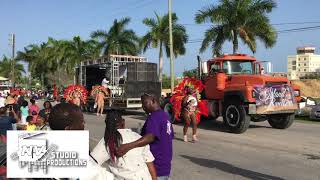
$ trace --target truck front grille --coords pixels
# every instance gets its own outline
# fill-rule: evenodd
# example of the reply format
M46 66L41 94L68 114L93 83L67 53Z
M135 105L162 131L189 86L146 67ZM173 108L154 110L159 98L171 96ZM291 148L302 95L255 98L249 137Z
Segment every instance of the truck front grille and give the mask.
M266 82L266 85L269 86L278 85L287 84L287 82Z

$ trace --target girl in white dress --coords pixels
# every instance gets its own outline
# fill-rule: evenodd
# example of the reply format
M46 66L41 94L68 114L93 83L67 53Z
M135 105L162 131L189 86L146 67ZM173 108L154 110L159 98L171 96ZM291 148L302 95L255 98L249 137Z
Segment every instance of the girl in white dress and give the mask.
M107 112L107 116L105 121L106 127L104 136L93 150L91 153L91 155L98 163L100 165L106 162L109 169L114 175L115 179L136 180L156 180L157 177L155 168L153 164L154 158L151 152L150 153L149 145L139 148L135 148L131 150L124 156L120 158L116 158L116 150L120 145L132 142L137 140L141 138L141 136L130 129L124 129L125 122L121 115L119 111L112 110L109 112Z

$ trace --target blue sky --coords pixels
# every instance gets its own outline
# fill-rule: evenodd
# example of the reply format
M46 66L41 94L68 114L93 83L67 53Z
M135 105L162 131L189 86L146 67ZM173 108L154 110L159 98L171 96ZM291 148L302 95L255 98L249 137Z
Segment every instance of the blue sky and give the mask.
M135 30L138 35L143 35L148 30L142 23L143 18L148 17L154 17L154 11L162 15L167 13L167 0L59 0L0 0L0 56L4 54L10 56L11 51L8 41L10 33L14 32L16 35L16 46L17 50L21 50L26 46L33 43L40 43L47 40L48 36L58 39L70 39L74 36L79 35L84 39L88 39L91 32L100 29L108 29L115 18L131 17L131 22L129 27ZM287 55L294 54L297 46L311 45L315 46L319 53L320 43L320 29L317 30L286 33L282 33L278 35L277 44L271 49L266 49L260 44L255 55L258 59L271 61L274 67L274 71L286 71ZM320 1L318 0L277 0L277 7L269 14L272 24L296 22L319 22L319 23L280 25L273 26L278 30L284 30L288 29L320 25ZM173 11L177 13L180 24L194 24L194 16L197 11L210 4L217 3L217 0L173 0ZM175 71L178 76L186 69L195 68L197 63L196 58L198 54L201 43L187 43L187 53L183 56L178 57L175 62ZM198 39L202 39L204 32L209 26L190 25L186 25L186 27L190 40ZM158 62L158 49L153 49L144 54L151 62ZM226 43L222 51L228 53L232 53L232 47L230 43ZM208 59L212 56L209 50L200 55L203 60ZM246 46L240 45L240 52L252 54ZM169 74L169 61L166 57L164 72Z

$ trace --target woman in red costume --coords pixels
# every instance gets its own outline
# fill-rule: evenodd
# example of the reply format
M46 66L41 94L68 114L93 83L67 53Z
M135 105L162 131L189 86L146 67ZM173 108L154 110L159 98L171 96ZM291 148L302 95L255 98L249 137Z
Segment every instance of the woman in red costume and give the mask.
M79 85L69 85L65 90L64 97L65 97L67 102L74 104L78 106L81 106L81 104L85 104L87 99L87 91L83 86Z
M187 86L186 88L185 86L186 95L183 99L182 104L181 113L183 120L184 118L185 124L183 129L184 141L187 142L188 142L187 134L188 128L191 122L192 122L192 141L198 141L196 134L197 132L197 127L196 112L195 113L198 104L197 101L197 99L193 96L194 92L195 91L191 88Z
M179 121L181 119L185 120L185 125L183 131L184 137L184 141L188 142L187 135L187 131L190 124L192 123L193 127L193 132L192 139L194 142L198 140L197 137L197 126L200 121L200 116L208 116L207 101L201 99L200 93L203 91L204 87L203 83L199 79L193 78L185 77L182 82L178 84L178 86L174 89L175 93L173 95L170 99L170 103L172 104L172 110L175 120Z

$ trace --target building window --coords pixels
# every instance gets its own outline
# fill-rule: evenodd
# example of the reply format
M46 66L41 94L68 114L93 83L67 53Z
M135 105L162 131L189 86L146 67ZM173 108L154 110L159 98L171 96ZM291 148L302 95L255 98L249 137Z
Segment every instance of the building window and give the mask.
M300 60L300 58L297 59Z
M292 70L296 70L296 66L292 66Z
M306 66L306 63L304 63L304 66Z
M306 58L303 59L306 60Z
M303 70L306 72L306 69Z
M296 65L296 61L294 61L296 60L292 61L292 65Z

